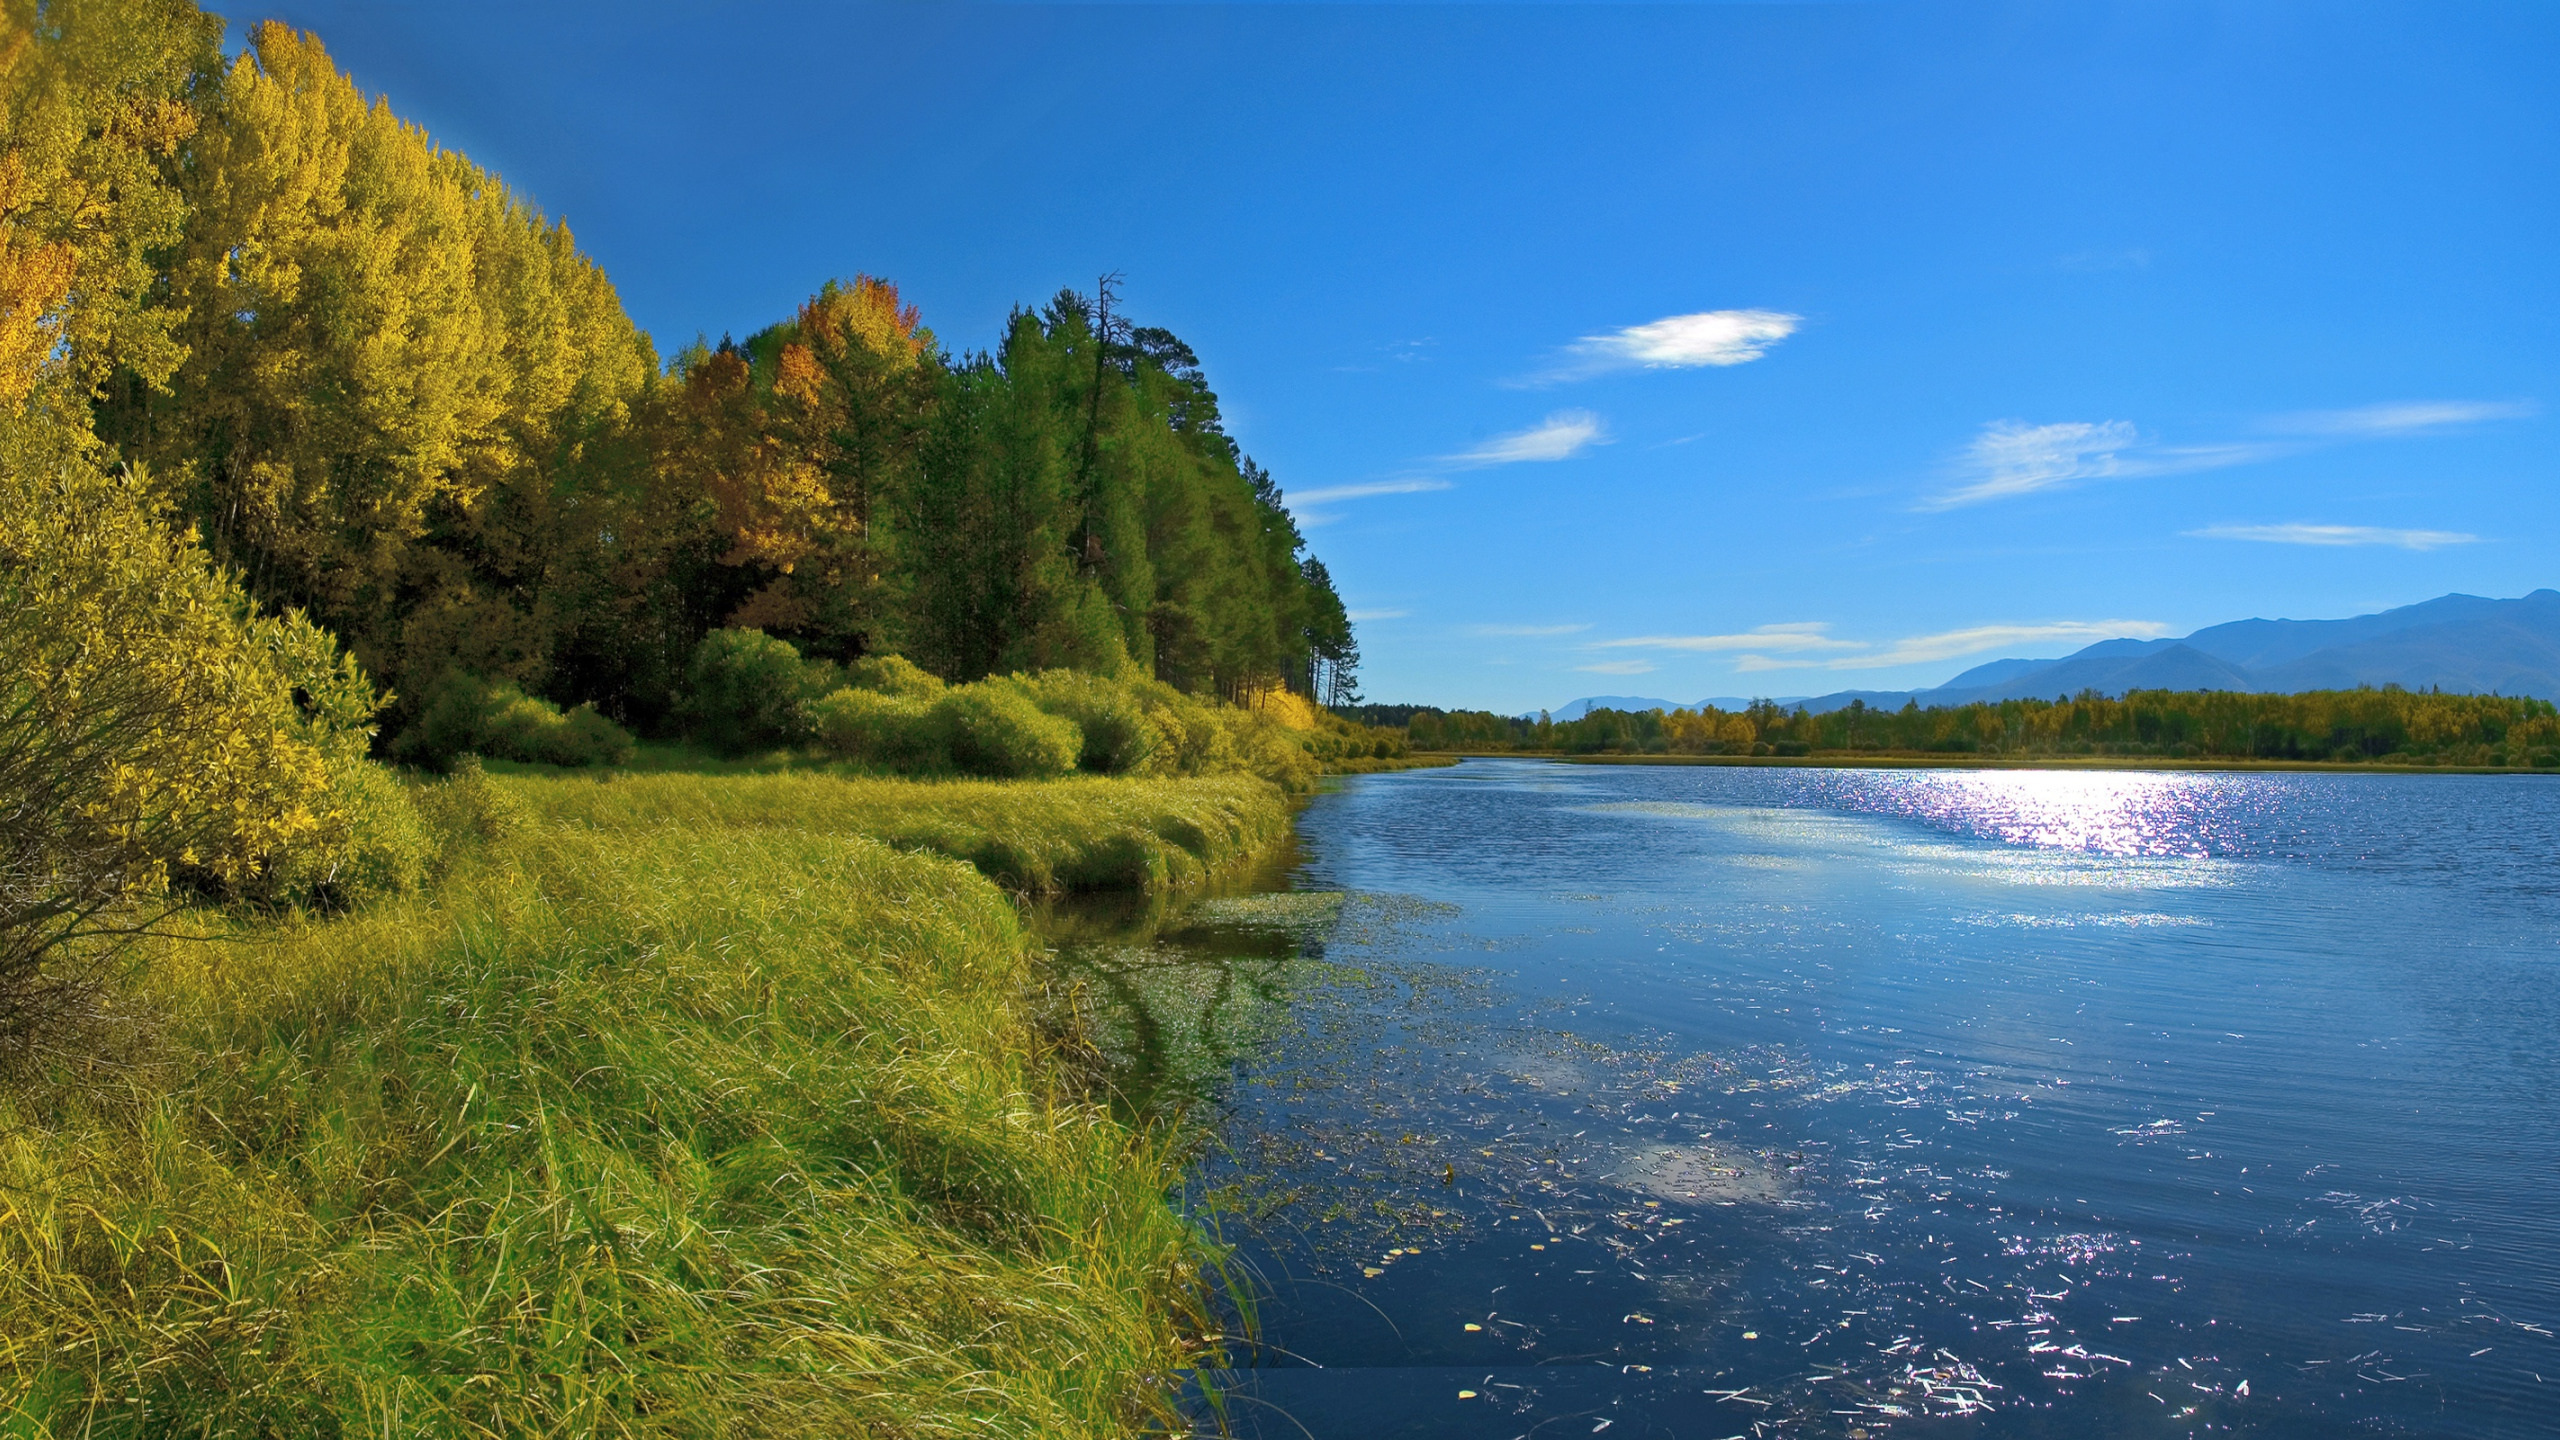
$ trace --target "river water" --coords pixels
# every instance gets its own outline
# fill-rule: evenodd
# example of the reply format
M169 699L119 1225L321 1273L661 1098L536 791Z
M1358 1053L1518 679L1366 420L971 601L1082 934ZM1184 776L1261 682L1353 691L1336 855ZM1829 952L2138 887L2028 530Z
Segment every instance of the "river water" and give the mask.
M1355 778L1307 805L1295 851L1241 892L1155 913L1084 918L1055 932L1105 1031L1129 1105L1189 1107L1221 1140L1200 1162L1190 1203L1236 1245L1238 1368L1200 1378L1203 1422L1258 1436L1778 1436L2560 1436L2560 784L2551 778L1597 766L1475 760L1451 769Z

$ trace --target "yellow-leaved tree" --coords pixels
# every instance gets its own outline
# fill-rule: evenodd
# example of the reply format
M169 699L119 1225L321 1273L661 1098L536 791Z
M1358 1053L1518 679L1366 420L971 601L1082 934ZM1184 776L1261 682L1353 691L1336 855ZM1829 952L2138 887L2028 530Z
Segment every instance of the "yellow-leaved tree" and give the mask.
M218 60L222 20L180 0L0 0L0 405L24 404L50 378L64 379L76 393L93 391L119 372L145 388L164 384L184 355L167 310L150 305L158 274L152 256L179 239L186 206L165 173L197 124L190 97Z
M657 371L654 352L565 229L532 212L496 179L363 94L310 35L266 22L209 94L179 175L191 212L167 259L166 306L186 354L166 394L120 396L102 412L102 432L125 452L148 460L170 498L263 605L306 608L344 637L367 667L419 702L449 668L534 684L543 680L560 618L526 597L588 567L619 530L611 507L587 502L613 487L591 475Z
M297 616L262 619L187 536L165 525L134 478L103 473L20 414L0 423L0 657L0 882L0 1048L78 1009L125 944L172 910L182 886L254 893L289 875L324 881L350 854L360 817L345 797L373 769L363 757L375 702L371 689L328 635Z

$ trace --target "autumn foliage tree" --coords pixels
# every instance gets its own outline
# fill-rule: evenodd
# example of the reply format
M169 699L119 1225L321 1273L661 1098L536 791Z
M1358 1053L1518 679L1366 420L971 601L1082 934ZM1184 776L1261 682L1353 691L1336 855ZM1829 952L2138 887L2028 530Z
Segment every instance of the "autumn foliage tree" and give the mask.
M101 409L101 432L163 480L165 492L266 604L304 606L344 634L368 668L419 696L449 667L540 683L563 619L553 597L607 531L593 516L594 469L655 374L655 358L607 283L566 234L514 198L500 182L364 96L331 63L316 39L267 22L209 92L178 171L189 216L166 262L164 313L184 357L165 387L128 382Z
M949 679L1061 667L1152 678L1226 696L1340 680L1348 625L1267 476L1226 435L1195 355L1167 331L1127 325L1075 292L1014 316L990 353L951 356L892 284L868 275L822 286L795 314L737 344L690 346L666 368L567 230L351 83L313 36L268 22L225 64L219 22L178 0L0 0L9 143L0 146L0 397L43 408L139 478L267 614L300 609L334 632L391 693L394 730L506 693L660 732L683 726L687 665L707 633L761 629L822 660L902 652Z

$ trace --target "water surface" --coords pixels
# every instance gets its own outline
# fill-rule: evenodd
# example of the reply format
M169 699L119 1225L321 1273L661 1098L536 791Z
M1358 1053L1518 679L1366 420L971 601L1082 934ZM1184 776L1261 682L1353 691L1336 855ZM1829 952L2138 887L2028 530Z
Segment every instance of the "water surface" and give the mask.
M1229 897L1067 945L1154 1029L1132 1103L1206 1102L1228 1146L1201 1165L1196 1201L1235 1240L1260 1298L1221 1403L1238 1432L1268 1435L2129 1435L2560 1435L2560 920L2560 785L2541 777L1662 768L1484 762L1352 781L1306 808L1287 896Z

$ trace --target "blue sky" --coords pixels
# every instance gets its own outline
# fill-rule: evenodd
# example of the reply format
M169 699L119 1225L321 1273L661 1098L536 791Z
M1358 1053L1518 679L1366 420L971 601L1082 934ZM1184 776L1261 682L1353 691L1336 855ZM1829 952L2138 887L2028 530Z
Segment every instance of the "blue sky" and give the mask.
M991 344L1009 310L1116 269L1133 319L1173 329L1197 349L1240 443L1275 473L1360 622L1369 698L1522 710L1599 692L1687 698L1932 684L1976 662L2243 618L2345 616L2458 590L2504 596L2559 583L2560 8L2522 5L961 6L289 3L226 10L314 28L358 82L567 221L662 348L769 324L832 275L892 278L954 350Z

